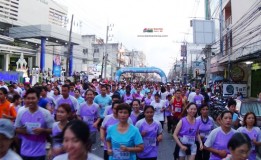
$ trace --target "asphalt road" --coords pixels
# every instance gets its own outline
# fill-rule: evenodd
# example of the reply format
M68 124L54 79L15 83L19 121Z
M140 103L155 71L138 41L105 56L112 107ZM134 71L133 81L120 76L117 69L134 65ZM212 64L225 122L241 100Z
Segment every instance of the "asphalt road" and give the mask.
M159 148L158 159L156 160L173 160L173 153L175 144L174 140L170 134L166 132L166 126L163 132L163 141L159 144ZM91 152L103 158L103 147L100 147L100 143L98 135L97 136L97 143L91 148L96 149Z

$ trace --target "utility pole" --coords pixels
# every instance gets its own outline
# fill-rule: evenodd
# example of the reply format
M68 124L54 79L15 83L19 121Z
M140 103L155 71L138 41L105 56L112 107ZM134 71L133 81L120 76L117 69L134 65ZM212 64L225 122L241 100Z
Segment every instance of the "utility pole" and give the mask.
M207 70L206 71L205 78L205 82L208 87L208 83L210 80L210 71L211 65L210 67L211 55L212 51L211 50L211 45L206 45L205 49L204 50L205 55L207 63L206 66ZM206 10L205 16L206 20L210 20L211 19L210 12L210 7L209 0L205 0L205 4Z
M66 62L66 69L67 77L71 76L70 75L69 70L69 62L70 58L73 58L71 54L71 38L72 32L73 20L74 16L72 13L72 16L70 28L69 36L68 49L67 47L68 52Z
M110 27L113 27L113 25L108 25L106 28L106 38L105 49L105 53L104 62L105 60L104 65L104 77L106 80L107 72L107 68L108 54L107 50L108 48L108 38L109 38L108 34ZM112 68L112 65L111 66Z

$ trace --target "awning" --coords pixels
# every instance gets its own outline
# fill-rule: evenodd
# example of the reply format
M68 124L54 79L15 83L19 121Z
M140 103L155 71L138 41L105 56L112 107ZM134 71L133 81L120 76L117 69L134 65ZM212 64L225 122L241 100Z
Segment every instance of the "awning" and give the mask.
M223 81L224 79L225 78L221 76L217 76L213 79L214 83L216 81Z

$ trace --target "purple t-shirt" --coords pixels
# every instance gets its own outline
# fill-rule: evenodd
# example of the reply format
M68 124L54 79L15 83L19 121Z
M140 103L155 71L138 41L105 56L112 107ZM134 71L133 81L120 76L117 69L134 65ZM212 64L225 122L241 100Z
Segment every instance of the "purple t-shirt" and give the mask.
M146 97L144 101L145 105L150 105L153 100L152 96L150 99Z
M96 132L97 130L97 128L93 127L93 125L95 122L99 117L99 105L95 103L94 103L91 105L89 105L85 102L84 102L80 105L79 109L78 109L76 114L82 118L84 122L88 125L91 132Z
M153 120L154 121L150 124L149 125L145 119L145 117L137 122L135 126L139 129L140 133L145 132L146 132L146 135L141 138L143 138L144 150L136 155L140 158L148 158L157 157L158 153L158 145L157 140L156 140L158 135L162 133L162 128L161 124L157 121Z
M205 98L201 95L195 95L194 98L193 102L197 105L197 109L198 108L202 106L202 102L204 99Z
M132 111L130 117L133 123L133 125L135 125L137 121L137 118L139 114L138 115L134 115L136 114ZM140 112L141 114L141 111Z
M167 100L165 101L166 107L167 110L165 110L165 114L166 118L167 116L171 116L171 112L167 109L171 109L172 108L169 101Z
M241 127L236 130L239 132L246 133L249 137L251 140L255 139L257 142L261 142L261 132L259 127L253 127L251 131L247 130L247 128L245 127ZM252 147L251 150L250 154L248 158L248 160L254 160L256 159L256 155L257 153L255 145L254 145L252 141Z
M144 96L140 93L135 93L133 94L132 94L134 99L138 99L138 100L142 101L143 97Z
M26 135L21 134L22 141L21 148L21 154L24 156L32 157L41 156L45 156L46 154L46 139L47 135L45 134L36 135L33 133L33 129L36 128L52 128L54 121L49 111L43 108L39 107L38 107L37 111L33 113L30 112L28 107L18 112L17 118L14 126L17 128L26 127L28 134Z
M210 147L219 150L225 150L227 153L228 154L230 153L227 147L228 142L231 138L237 131L233 129L232 129L227 133L224 132L221 128L222 127L215 128L217 129L212 130L207 139L205 143L203 144L207 147ZM217 155L213 153L211 153L210 160L221 160L222 158Z
M207 120L203 120L201 116L197 117L196 119L199 123L199 133L201 137L203 137L205 138L201 140L204 142L205 142L208 137L210 133L215 127L215 123L212 117L209 116Z
M124 102L129 104L133 101L133 97L131 93L128 97L126 94L125 94L123 98Z
M58 99L57 100L55 109L57 110L58 106L65 103L65 104L69 104L73 113L74 112L79 108L79 105L77 99L74 97L69 95L69 97L65 99L64 97L63 99L63 96Z
M101 126L102 126L105 131L105 138L106 136L108 127L112 125L116 124L120 121L114 117L112 113L111 115L109 115L105 116L104 120L103 121ZM104 150L107 150L107 145L105 140L104 143Z
M61 148L62 146L62 141L63 141L62 137L59 137L59 136L62 132L61 128L59 127L59 123L61 122L55 122L53 125L52 130L52 134L53 148Z
M191 144L191 145L195 144L196 136L196 135L198 131L199 126L199 122L195 120L196 121L192 124L188 122L187 117L184 117L180 120L182 121L182 125L178 135L180 138L181 143L186 144Z

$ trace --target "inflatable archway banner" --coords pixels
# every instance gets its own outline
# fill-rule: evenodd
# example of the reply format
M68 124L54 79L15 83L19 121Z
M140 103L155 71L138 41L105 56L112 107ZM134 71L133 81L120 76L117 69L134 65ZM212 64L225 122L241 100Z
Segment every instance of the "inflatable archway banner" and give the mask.
M141 68L135 67L129 67L125 68L122 68L117 71L115 76L115 80L118 81L120 80L120 76L125 73L156 73L160 75L162 83L167 83L167 78L163 70L160 69L155 67L145 67Z

